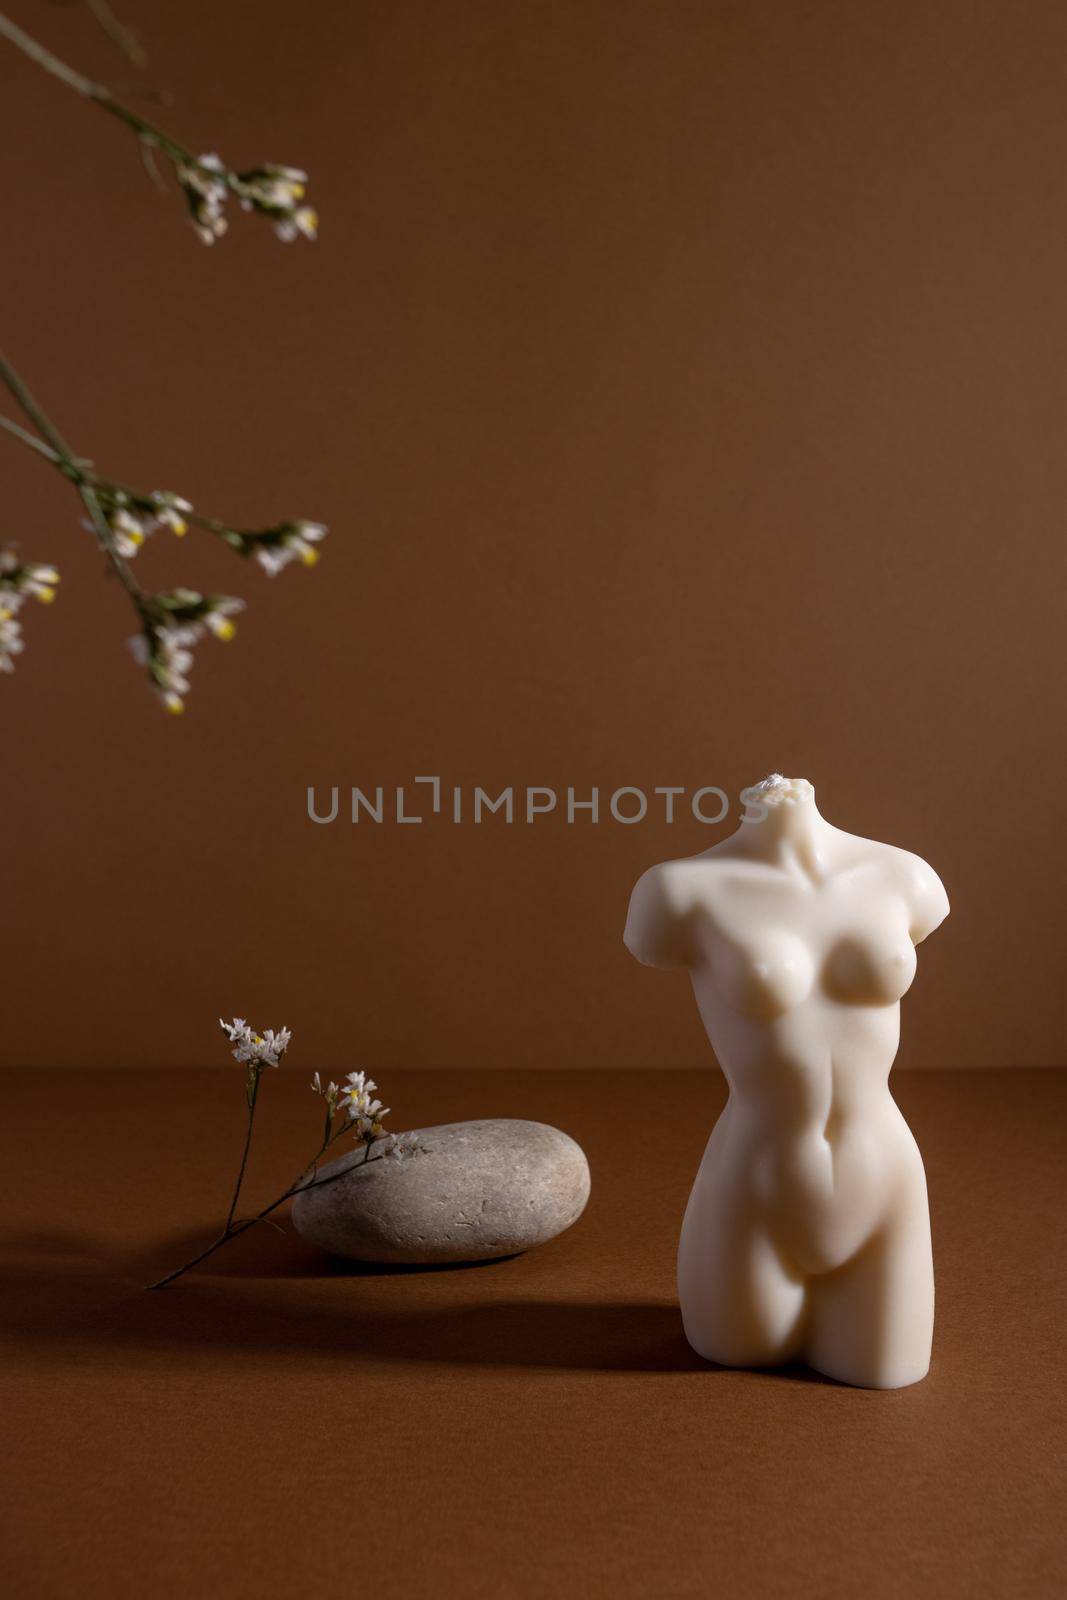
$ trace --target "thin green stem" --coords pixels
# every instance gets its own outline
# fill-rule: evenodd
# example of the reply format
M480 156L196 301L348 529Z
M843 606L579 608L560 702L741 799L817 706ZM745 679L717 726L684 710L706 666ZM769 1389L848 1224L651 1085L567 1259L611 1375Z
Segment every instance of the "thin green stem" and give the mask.
M146 1286L150 1290L161 1289L181 1276L206 1259L224 1244L254 1224L260 1218L253 1218L237 1225L221 1236L197 1255L182 1266Z
M199 163L195 154L161 129L118 101L106 89L95 85L91 98L105 110L125 123L136 132L143 141L160 149L177 164L197 167Z
M228 1242L270 1216L276 1209L299 1191L322 1187L338 1180L356 1167L362 1167L370 1162L373 1143L364 1145L363 1159L327 1176L305 1184L304 1179L327 1147L347 1131L347 1124L342 1124L323 1145L315 1159L277 1198L253 1216L232 1226L230 1221L221 1235L186 1263L146 1287L151 1290L159 1289L169 1284L199 1264Z
M106 0L85 0L85 4L109 39L135 66L142 67L147 64L147 54L132 33L118 18Z
M251 1146L261 1074L259 1070L253 1069L248 1096L248 1116L245 1140L235 1186L223 1231L224 1235L230 1232L244 1178Z
M0 378L11 393L25 414L63 463L69 466L77 466L73 453L54 424L41 407L23 380L9 361L0 353Z
M105 481L92 470L90 462L66 456L7 417L0 415L0 427L40 454L66 476L96 489ZM40 418L38 425L43 429L48 422L9 363L0 356L0 377L16 397L21 392ZM230 525L192 510L182 512L186 521L220 536L225 536L233 531ZM132 501L147 502L152 498L147 492L115 480L107 479L107 488L126 494Z
M95 534L112 567L130 598L141 626L145 627L149 617L147 601L129 566L117 549L112 531L100 504L91 475L83 462L79 460L12 364L0 353L0 378L45 442L43 446L15 424L3 418L4 426L47 457L76 487L87 512ZM0 24L5 20L0 13Z
M61 465L61 457L49 446L6 416L0 415L0 427L43 456L54 465Z
M133 604L142 627L146 627L150 620L149 606L144 593L133 574L129 564L119 553L116 547L113 534L93 486L83 480L78 486L80 496L87 511L95 533L111 564Z
M135 607L142 629L150 619L144 592L137 582L127 561L119 554L110 525L101 507L97 491L102 487L125 494L133 501L148 502L151 496L128 485L100 478L88 461L74 457L69 448L11 364L0 353L0 378L45 439L37 437L9 418L0 415L0 428L43 457L77 488L97 538ZM223 538L231 532L226 524L191 510L183 513L185 520Z
M72 68L21 28L4 14L0 12L0 34L44 70L84 97L127 124L144 140L161 149L175 162L196 165L198 160L192 152L158 127L118 101L106 87Z
M80 94L91 98L98 87L89 79L68 66L5 15L0 12L0 35L6 38L32 60Z

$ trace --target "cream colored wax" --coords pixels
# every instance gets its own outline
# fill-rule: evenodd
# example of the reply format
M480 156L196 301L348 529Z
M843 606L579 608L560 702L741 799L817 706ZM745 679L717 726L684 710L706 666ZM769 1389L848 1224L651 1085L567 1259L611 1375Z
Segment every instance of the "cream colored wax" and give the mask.
M707 1034L729 1084L728 1102L709 1139L685 1212L678 1253L678 1291L686 1336L697 1353L729 1366L762 1366L798 1360L848 1384L892 1389L917 1382L929 1369L934 1305L933 1269L925 1172L916 1143L887 1086L899 1039L899 1005L916 972L915 946L937 928L950 910L944 888L931 867L909 852L849 834L822 819L811 783L774 775L746 792L748 818L732 836L700 855L655 866L641 877L632 895L624 940L633 955L650 966L687 968Z

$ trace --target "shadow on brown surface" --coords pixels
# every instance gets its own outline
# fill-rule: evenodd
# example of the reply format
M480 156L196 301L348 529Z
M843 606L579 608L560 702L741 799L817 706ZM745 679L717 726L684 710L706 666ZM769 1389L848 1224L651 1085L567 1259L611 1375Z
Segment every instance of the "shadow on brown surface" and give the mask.
M306 1242L290 1224L265 1225L242 1234L196 1266L182 1282L219 1278L262 1279L319 1279L323 1278L409 1276L490 1269L513 1256L483 1261L418 1265L350 1261L324 1253ZM73 1270L79 1259L93 1272L104 1266L118 1277L142 1280L146 1288L162 1275L194 1257L216 1239L218 1230L185 1230L160 1243L149 1242L126 1253L116 1252L112 1243L77 1232L30 1232L20 1236L8 1236L7 1245L14 1255L14 1265L4 1269L18 1277L20 1258L53 1257L65 1272Z
M184 1261L211 1241L202 1233L183 1233L166 1245L111 1260L99 1241L71 1232L30 1233L9 1241L17 1257L56 1259L57 1273L3 1269L0 1280L8 1304L17 1308L8 1325L40 1349L51 1339L99 1340L108 1347L149 1344L179 1351L185 1346L256 1349L267 1353L293 1349L350 1359L429 1362L444 1364L639 1372L719 1371L694 1353L683 1336L677 1304L500 1300L443 1308L420 1304L386 1315L363 1302L339 1311L335 1301L321 1310L266 1296L228 1295L220 1280L359 1280L382 1277L419 1278L468 1273L487 1278L516 1258L428 1266L348 1262L317 1251L292 1230L270 1230L270 1238L256 1231L235 1242L165 1289L153 1291L146 1284L169 1263ZM833 1382L799 1364L767 1370L766 1377L813 1383ZM130 1279L144 1280L140 1291L130 1292ZM104 1291L98 1298L90 1290L94 1282Z
M198 1265L194 1273L207 1277L271 1278L296 1278L400 1276L491 1268L497 1260L419 1265L351 1261L328 1255L306 1242L290 1224L276 1230L262 1227L250 1230ZM212 1242L214 1233L186 1232L131 1258L126 1267L133 1275L144 1275L146 1282L189 1259Z
M75 1335L83 1352L92 1346L110 1351L147 1347L179 1354L186 1349L256 1352L271 1355L297 1350L302 1356L333 1357L350 1365L354 1356L367 1363L426 1362L437 1365L565 1369L610 1372L683 1372L712 1369L685 1344L675 1306L494 1301L470 1306L424 1308L384 1313L362 1305L340 1315L336 1307L318 1311L259 1297L254 1301L193 1288L140 1298L129 1296L105 1308L71 1292L69 1285L38 1281L28 1293L21 1283L22 1306L11 1319L15 1329L45 1355L50 1341L61 1347Z
M396 1267L340 1261L312 1250L295 1234L273 1239L274 1258L261 1246L245 1252L235 1245L167 1289L132 1288L131 1279L145 1281L163 1260L176 1261L205 1243L201 1235L183 1235L169 1247L122 1260L108 1259L95 1240L75 1234L26 1235L15 1241L16 1253L56 1259L55 1272L5 1270L1 1279L10 1308L9 1327L43 1352L50 1342L132 1348L250 1350L271 1353L293 1350L351 1361L426 1361L434 1364L656 1372L714 1370L688 1348L675 1304L484 1300L485 1281L478 1282L479 1304L428 1305L426 1293L416 1293L414 1305L384 1312L362 1298L346 1306L307 1304L269 1292L270 1279L296 1278L332 1282L382 1277L430 1278L467 1272L486 1281L513 1259L438 1267ZM815 1374L790 1369L790 1377L821 1382ZM252 1294L227 1280L247 1280L258 1284Z
M260 1299L250 1303L187 1289L179 1305L160 1310L158 1296L123 1299L119 1324L109 1315L78 1315L80 1302L61 1286L38 1284L31 1296L32 1306L12 1318L13 1330L33 1340L42 1354L49 1340L67 1341L75 1331L83 1347L94 1343L108 1350L149 1347L178 1353L191 1347L232 1352L235 1348L271 1355L292 1351L351 1362L353 1355L366 1362L425 1362L435 1365L569 1370L608 1373L715 1373L726 1371L696 1355L684 1339L676 1306L617 1303L491 1302L475 1306L413 1310L405 1314L382 1314L359 1307L347 1318L332 1308L319 1314ZM800 1364L750 1373L773 1382L838 1385Z

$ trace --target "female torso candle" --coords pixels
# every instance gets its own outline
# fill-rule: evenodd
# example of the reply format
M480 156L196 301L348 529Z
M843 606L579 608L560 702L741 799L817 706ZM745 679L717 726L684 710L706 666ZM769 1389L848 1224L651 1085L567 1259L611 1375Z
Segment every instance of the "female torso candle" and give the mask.
M847 1384L892 1388L919 1381L929 1368L934 1296L926 1181L919 1150L887 1087L899 1037L899 1002L914 978L918 945L948 914L947 896L935 872L911 853L845 833L820 817L811 783L774 776L745 792L752 820L705 854L652 867L632 895L625 937L629 950L646 965L688 968L707 1034L729 1084L729 1101L710 1137L686 1210L678 1251L678 1289L686 1337L701 1356L730 1366L762 1366L800 1360Z

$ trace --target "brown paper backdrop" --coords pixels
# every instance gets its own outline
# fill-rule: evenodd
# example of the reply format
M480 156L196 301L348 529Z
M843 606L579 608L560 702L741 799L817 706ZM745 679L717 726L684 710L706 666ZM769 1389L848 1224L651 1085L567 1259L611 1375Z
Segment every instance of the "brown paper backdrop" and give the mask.
M252 217L209 252L147 182L128 134L0 44L0 122L5 142L4 342L79 450L137 483L172 486L237 522L317 515L334 529L321 568L268 580L201 537L153 544L138 566L145 581L235 590L251 602L236 644L202 646L185 719L160 713L124 652L130 622L63 485L16 445L3 445L3 531L65 571L60 601L27 617L28 649L3 693L4 1059L31 1064L215 1061L219 1011L292 1027L307 1065L679 1065L709 1058L684 979L643 972L619 943L630 883L648 862L704 848L723 831L663 823L316 827L305 816L306 785L391 785L436 772L452 785L742 786L775 767L812 778L831 821L920 851L943 873L955 914L927 948L906 1010L902 1064L1047 1064L1061 1060L1064 522L1067 515L1067 13L1056 4L650 2L123 3L153 51L148 80L177 94L164 120L199 149L306 164L323 220L319 244L283 247ZM19 1L8 9L79 66L115 81L131 77L80 10Z

